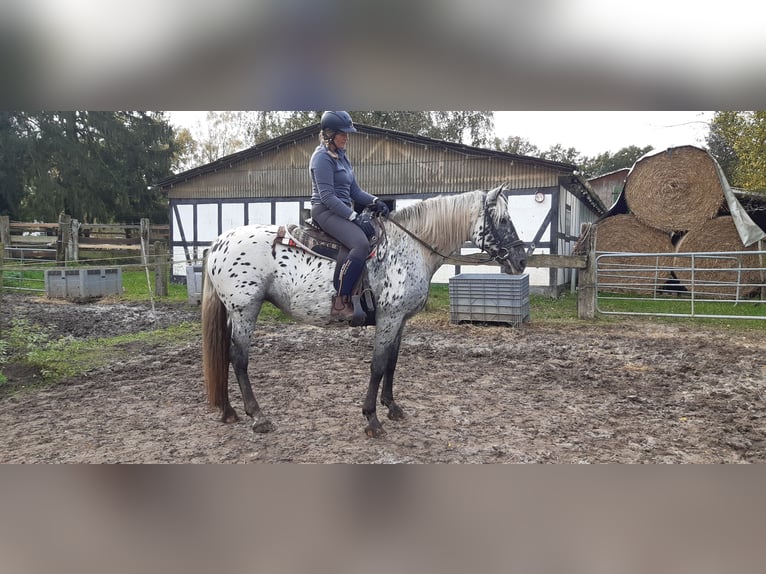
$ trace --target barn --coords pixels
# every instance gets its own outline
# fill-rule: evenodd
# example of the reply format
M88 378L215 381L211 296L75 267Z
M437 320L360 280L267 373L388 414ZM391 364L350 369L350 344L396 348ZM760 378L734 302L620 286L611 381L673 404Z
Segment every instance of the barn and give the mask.
M607 207L612 206L617 200L622 192L626 178L630 170L629 168L624 168L606 173L589 179L588 182L593 190Z
M361 187L384 200L394 210L438 194L454 194L477 189L488 189L504 182L508 184L510 214L522 240L529 245L534 244L535 253L569 254L579 235L581 224L594 221L605 212L605 206L572 165L444 141L377 127L357 124L358 132L350 138L347 149ZM187 266L200 262L205 248L223 231L242 224L299 223L310 208L309 158L318 143L319 125L315 124L162 180L156 184L168 196L170 232L174 277L185 277ZM572 278L570 269L528 268L530 288L533 292L555 294L571 285ZM495 268L444 265L435 275L434 282L445 283L456 273L497 272ZM467 244L463 254L479 251Z

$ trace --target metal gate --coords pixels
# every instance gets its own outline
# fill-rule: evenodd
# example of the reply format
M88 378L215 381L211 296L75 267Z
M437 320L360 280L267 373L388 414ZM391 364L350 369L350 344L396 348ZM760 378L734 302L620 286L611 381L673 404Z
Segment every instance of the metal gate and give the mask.
M733 251L727 252L669 253L596 253L596 311L608 315L638 315L732 319L766 319L766 269L764 265L766 251Z
M45 294L44 265L48 263L55 264L55 248L52 252L52 260L48 261L37 259L28 260L24 258L24 250L14 247L12 252L9 247L4 247L3 253L0 253L0 289L5 289L10 291L29 292L40 294ZM16 257L9 257L12 253Z

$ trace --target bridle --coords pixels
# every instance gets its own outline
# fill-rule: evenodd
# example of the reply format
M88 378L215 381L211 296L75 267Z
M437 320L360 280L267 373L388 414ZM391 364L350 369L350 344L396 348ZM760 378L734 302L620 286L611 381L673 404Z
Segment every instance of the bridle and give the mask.
M485 233L482 236L482 244L480 248L482 252L486 252L485 247L485 241L487 234L487 230L491 233L493 237L502 239L498 243L503 243L503 239L510 239L511 232L501 235L499 234L493 218L488 216L488 210L486 204L486 195L483 200L484 222ZM510 242L509 247L498 247L498 253L494 256L490 256L490 260L494 260L500 264L510 257L510 249L523 246L524 242L520 238Z

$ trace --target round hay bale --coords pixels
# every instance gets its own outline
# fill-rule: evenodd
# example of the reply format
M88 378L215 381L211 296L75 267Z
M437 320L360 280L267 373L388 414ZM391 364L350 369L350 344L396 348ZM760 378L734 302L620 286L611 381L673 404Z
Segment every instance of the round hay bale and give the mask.
M627 176L625 186L625 197L630 211L645 224L669 232L687 231L699 226L716 216L724 202L724 195L714 159L704 150L693 146L680 146L662 152L642 157L636 162Z
M694 288L696 298L735 299L737 295L737 282L740 286L739 297L745 297L759 290L761 281L760 260L759 255L713 255L695 257L694 266L694 285L692 285L691 256L674 257L675 275L690 292ZM676 249L677 253L697 253L737 251L741 252L758 250L757 243L748 248L743 245L731 216L722 216L708 221L702 226L687 233L679 242Z
M611 292L628 292L642 295L661 290L672 276L668 269L674 260L672 254L656 258L641 256L603 257L599 259L599 288ZM620 214L601 220L596 226L596 251L614 253L671 253L675 251L670 234L643 224L634 215Z

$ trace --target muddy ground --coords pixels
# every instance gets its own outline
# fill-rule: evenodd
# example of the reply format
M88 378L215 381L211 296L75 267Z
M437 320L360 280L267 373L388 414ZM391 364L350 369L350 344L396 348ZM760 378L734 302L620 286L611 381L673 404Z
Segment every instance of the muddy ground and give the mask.
M361 405L366 391L372 338L372 329L326 330L302 325L262 324L252 345L251 366L259 402L277 428L270 434L252 434L246 418L227 426L207 407L202 383L200 340L152 348L135 343L106 358L106 365L48 388L24 388L30 375L9 370L0 402L0 463L225 463L248 462L355 463L717 463L766 462L766 334L762 332L635 320L579 322L566 325L538 322L533 320L519 328L412 321L404 334L395 386L396 399L408 418L389 422L382 407L379 412L387 433L381 440L366 437ZM19 317L76 338L109 336L199 319L199 307L158 304L156 322L149 304L117 302L67 303L3 295L3 321ZM243 415L239 391L231 374L233 405Z

